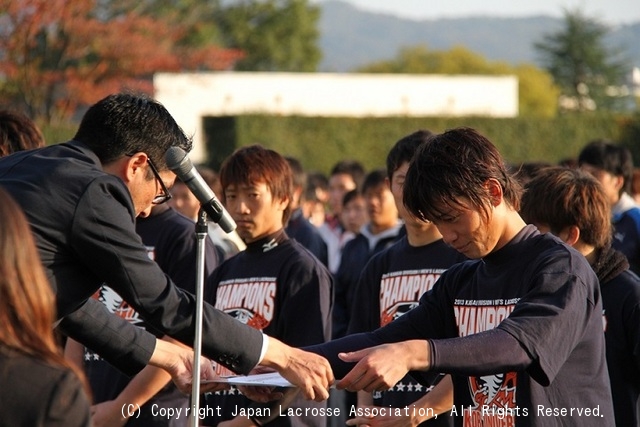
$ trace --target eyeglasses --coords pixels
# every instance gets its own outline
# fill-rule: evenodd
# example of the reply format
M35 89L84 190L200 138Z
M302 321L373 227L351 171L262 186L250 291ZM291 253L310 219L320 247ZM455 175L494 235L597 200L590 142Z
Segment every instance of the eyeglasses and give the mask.
M166 202L172 198L172 196L170 192L161 178L159 174L157 169L151 159L148 156L147 159L148 163L154 175L156 180L160 183L162 193L154 197L152 201L152 205L158 205L162 204Z

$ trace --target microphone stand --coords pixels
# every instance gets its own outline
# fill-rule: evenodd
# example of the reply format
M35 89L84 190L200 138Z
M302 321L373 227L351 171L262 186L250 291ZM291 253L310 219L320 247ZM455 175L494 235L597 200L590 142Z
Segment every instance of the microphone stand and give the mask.
M200 374L201 370L200 357L202 350L202 336L204 285L205 257L206 239L208 232L208 224L207 213L201 208L198 214L198 219L196 223L197 254L196 259L196 305L194 346L193 344L194 358L192 372L193 376L192 383L192 394L191 398L192 404L191 412L189 418L189 425L193 427L198 427L199 418L200 396Z

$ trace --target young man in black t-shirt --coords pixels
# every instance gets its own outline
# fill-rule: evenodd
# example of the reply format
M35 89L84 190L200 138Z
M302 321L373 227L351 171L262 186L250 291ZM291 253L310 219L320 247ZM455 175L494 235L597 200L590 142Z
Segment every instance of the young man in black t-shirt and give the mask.
M301 244L287 236L284 227L291 212L292 174L289 164L280 154L258 145L238 149L223 163L220 173L224 204L237 225L237 232L247 245L246 249L221 264L208 280L204 298L218 309L255 328L292 346L298 347L321 343L330 339L330 317L332 294L332 278L326 267ZM234 425L253 425L247 416L238 415L238 408L247 408L252 404L235 389L231 389L209 394L205 398L205 406L221 410L203 421L203 425L224 425L225 421L233 420ZM304 425L309 426L325 426L326 417L309 415L300 417L278 417L269 424L275 426ZM326 402L318 403L297 399L292 406L302 408L325 408ZM219 365L216 372L223 376L232 373Z
M374 332L358 334L310 348L328 358L339 381L336 387L370 392L389 389L410 371L450 374L454 405L451 410L456 426L504 425L526 426L537 425L614 426L614 419L602 328L602 300L597 277L582 255L551 234L542 235L534 226L526 224L519 214L521 187L507 171L501 155L490 141L472 128L457 128L432 137L421 146L411 162L404 185L403 198L409 212L420 219L432 221L441 233L445 242L469 258L444 272L431 291L425 293L416 308Z
M597 180L581 170L558 168L546 168L527 185L523 199L521 212L524 219L537 226L541 232L551 232L582 253L586 258L598 276L602 293L604 330L605 334L607 361L611 384L616 426L637 426L640 420L637 409L640 399L640 279L630 271L628 261L624 254L611 247L611 232L610 211L605 192Z
M418 304L423 293L431 289L441 274L454 264L467 259L444 242L440 233L432 223L421 221L408 214L404 207L402 192L409 164L418 147L432 134L428 131L420 130L400 139L392 148L387 157L387 175L389 188L393 195L400 218L404 221L406 233L399 241L371 258L362 272L354 293L350 321L347 334L372 331L387 324L403 315ZM358 392L358 406L373 405L384 407L403 408L409 406L421 407L422 400L431 387L422 385L408 374L391 389L371 394L363 391ZM427 419L427 411L417 410L386 418L405 418L414 425ZM449 426L453 418L445 414L431 421L425 421L424 425ZM449 401L447 410L452 407Z
M640 275L640 208L631 196L631 185L634 167L631 152L625 147L620 146L606 140L593 140L581 150L578 159L579 167L594 175L601 184L607 196L611 209L611 219L613 223L612 239L612 246L626 256L630 264L630 269Z

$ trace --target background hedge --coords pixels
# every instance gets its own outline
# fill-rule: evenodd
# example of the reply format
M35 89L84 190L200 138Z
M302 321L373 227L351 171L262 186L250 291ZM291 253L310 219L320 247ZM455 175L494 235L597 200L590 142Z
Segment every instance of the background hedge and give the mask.
M640 117L595 115L569 115L551 119L518 118L512 119L496 119L475 117L459 118L326 118L258 116L245 116L205 119L205 131L210 165L217 168L225 157L238 147L256 143L260 143L286 155L294 156L301 160L305 169L319 171L327 173L336 161L348 158L360 160L367 169L384 167L387 152L398 139L418 129L427 129L438 133L453 127L466 126L475 128L488 137L500 150L507 162L515 164L530 161L543 161L555 163L566 158L575 157L586 143L594 139L609 139L627 146L633 150L636 164L640 166Z
M591 140L600 138L609 139L629 147L633 153L636 166L640 166L640 114L621 116L597 114L562 115L554 119L530 118L498 119L475 117L458 118L408 117L376 118L338 118L254 115L230 117L212 117L203 119L209 164L216 169L235 148L256 143L260 143L285 155L297 157L307 170L328 173L333 164L341 159L356 159L362 162L368 170L384 166L387 152L398 139L418 129L427 129L438 133L453 127L468 126L475 128L488 137L500 150L507 162L515 164L530 161L544 161L554 163L566 158L575 157L583 146ZM75 125L60 126L43 126L42 130L48 143L62 142L71 138L77 129Z

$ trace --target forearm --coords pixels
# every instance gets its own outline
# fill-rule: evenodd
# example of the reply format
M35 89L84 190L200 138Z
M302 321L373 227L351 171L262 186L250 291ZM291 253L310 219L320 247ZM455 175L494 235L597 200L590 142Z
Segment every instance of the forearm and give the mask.
M431 409L431 411L415 411L416 414L426 414L418 420L420 424L430 418L426 415L432 413L435 415L440 415L452 410L453 404L453 383L450 375L446 375L431 391L412 404L419 408Z
M65 345L64 354L65 358L78 368L82 372L84 372L84 346L80 343L71 338L68 338Z
M430 368L439 372L478 376L525 369L532 363L532 359L513 336L499 328L465 337L438 340L430 340L430 351L431 355Z

